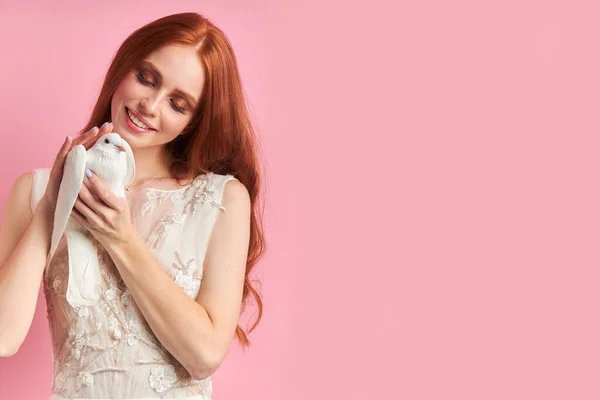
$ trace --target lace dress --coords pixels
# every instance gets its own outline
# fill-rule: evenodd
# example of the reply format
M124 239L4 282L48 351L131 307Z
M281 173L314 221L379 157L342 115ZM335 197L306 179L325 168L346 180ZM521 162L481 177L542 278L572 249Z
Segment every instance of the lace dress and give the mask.
M98 305L73 309L66 301L68 266L66 243L63 237L51 262L44 272L43 284L53 347L52 399L76 398L81 399L133 399L180 398L210 400L212 392L211 379L194 380L187 371L161 344L152 332L106 251L90 236L98 249L103 281L103 292ZM235 178L231 175L201 174L189 185L177 189L138 188L126 193L132 216L133 225L157 260L186 294L195 299L199 292L203 274L203 263L210 233L219 213L226 210L220 203L226 182ZM31 206L33 211L46 188L50 168L35 169Z

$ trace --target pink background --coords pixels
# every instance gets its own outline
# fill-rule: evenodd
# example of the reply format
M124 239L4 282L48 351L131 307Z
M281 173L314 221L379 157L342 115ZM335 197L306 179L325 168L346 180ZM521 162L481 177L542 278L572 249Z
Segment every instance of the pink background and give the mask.
M39 2L33 7L2 5L0 11L0 99L2 126L0 198L3 206L16 175L49 164L65 135L75 133L85 122L112 54L129 33L150 20L171 13L191 10L207 14L228 33L237 52L245 86L256 118L267 163L267 235L269 250L258 270L266 307L263 322L251 336L253 347L243 355L236 344L214 378L214 399L503 399L600 399L599 247L600 217L598 108L600 96L599 6L593 1L479 1L331 2L249 1L148 1L91 3ZM17 356L0 360L0 398L42 399L49 394L51 359L44 305L42 299L30 333Z

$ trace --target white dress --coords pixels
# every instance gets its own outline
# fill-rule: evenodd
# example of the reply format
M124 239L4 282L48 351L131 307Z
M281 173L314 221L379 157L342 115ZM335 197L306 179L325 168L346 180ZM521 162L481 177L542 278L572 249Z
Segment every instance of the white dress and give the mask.
M68 269L66 242L63 237L51 262L45 271L43 282L53 348L52 399L134 399L179 398L210 400L212 392L211 379L194 380L187 371L159 342L142 315L109 256L100 243L93 239L98 248L103 280L103 293L97 305L73 309L65 299ZM126 194L130 207L133 225L157 260L184 292L195 299L199 292L203 274L203 263L210 233L219 213L226 210L220 203L226 182L236 178L232 175L200 174L190 185L177 189L173 180L170 188L136 188ZM46 189L50 168L34 169L33 191L31 204L32 212Z

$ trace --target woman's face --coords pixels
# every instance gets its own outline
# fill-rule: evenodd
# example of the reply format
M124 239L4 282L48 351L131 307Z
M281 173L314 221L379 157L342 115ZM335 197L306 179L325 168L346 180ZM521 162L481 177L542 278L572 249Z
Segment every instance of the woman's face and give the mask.
M149 55L138 67L128 73L118 87L111 100L111 114L114 130L118 133L134 148L160 146L175 139L189 123L194 110L200 99L205 79L205 74L198 56L192 47L182 46L165 46Z

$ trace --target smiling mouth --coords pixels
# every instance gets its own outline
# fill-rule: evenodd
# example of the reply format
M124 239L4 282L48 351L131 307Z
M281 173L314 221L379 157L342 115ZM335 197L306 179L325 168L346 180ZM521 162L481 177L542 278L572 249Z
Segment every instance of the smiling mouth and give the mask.
M157 130L149 126L135 117L135 114L127 107L125 107L126 114L129 121L138 128L143 130L150 131L155 131ZM133 121L132 117L136 119L139 122ZM140 126L138 123L143 124L145 127Z

